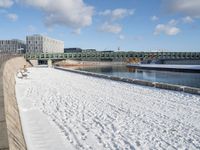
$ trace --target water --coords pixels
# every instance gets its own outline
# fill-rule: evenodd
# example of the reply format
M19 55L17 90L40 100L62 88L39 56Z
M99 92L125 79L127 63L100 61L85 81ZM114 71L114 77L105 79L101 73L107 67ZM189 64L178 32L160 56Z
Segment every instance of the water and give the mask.
M200 88L200 73L194 73L178 72L162 71L150 70L146 70L131 68L129 68L125 66L107 66L101 67L97 66L99 67L81 67L76 70L81 70L85 71L98 73L115 76L121 77L138 79L150 81L155 82L160 82L173 84L182 85Z

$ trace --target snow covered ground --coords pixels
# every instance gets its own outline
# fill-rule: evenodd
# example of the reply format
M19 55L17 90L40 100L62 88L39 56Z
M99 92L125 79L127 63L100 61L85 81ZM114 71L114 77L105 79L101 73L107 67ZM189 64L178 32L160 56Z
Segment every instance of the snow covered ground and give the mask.
M20 111L25 138L29 149L48 149L56 150L67 149L82 149L86 150L91 149L153 149L200 149L200 96L146 87L119 82L96 78L68 72L47 68L30 68L29 71L28 79L20 79L16 78L16 93Z

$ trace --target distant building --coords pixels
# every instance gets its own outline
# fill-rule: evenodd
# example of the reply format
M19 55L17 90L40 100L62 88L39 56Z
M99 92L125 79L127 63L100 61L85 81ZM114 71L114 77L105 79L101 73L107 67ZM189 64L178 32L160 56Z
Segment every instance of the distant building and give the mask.
M66 53L71 53L82 52L82 49L80 48L65 48L64 51Z
M24 53L26 48L26 45L24 41L16 39L12 39L14 40L0 40L0 52L3 53Z
M103 52L114 52L114 50L103 50L105 51L100 51Z
M84 49L83 52L96 52L96 49Z
M27 36L26 39L26 52L29 53L63 53L64 51L64 42L59 40L53 39L49 37L41 35L34 35L30 36Z

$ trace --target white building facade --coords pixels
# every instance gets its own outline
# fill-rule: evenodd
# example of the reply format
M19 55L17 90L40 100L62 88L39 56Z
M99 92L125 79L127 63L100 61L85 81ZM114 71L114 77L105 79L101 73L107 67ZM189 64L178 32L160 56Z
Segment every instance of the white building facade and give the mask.
M0 52L3 53L21 53L25 52L26 46L25 42L21 40L15 39L11 40L0 40Z
M26 39L26 52L29 53L64 53L64 42L59 40L53 39L49 37L41 35L33 35L31 36L27 36Z

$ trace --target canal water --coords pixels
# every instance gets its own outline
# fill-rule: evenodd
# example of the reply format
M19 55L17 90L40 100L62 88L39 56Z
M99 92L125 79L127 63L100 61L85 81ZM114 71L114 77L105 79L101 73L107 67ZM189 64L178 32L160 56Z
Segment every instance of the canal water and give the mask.
M104 74L108 75L121 77L138 79L150 81L155 82L160 82L174 84L188 86L200 88L200 73L196 73L180 72L161 71L153 70L146 70L133 68L129 68L125 66L105 66L101 67L98 66L94 67L80 67L76 69L79 70L91 72Z

